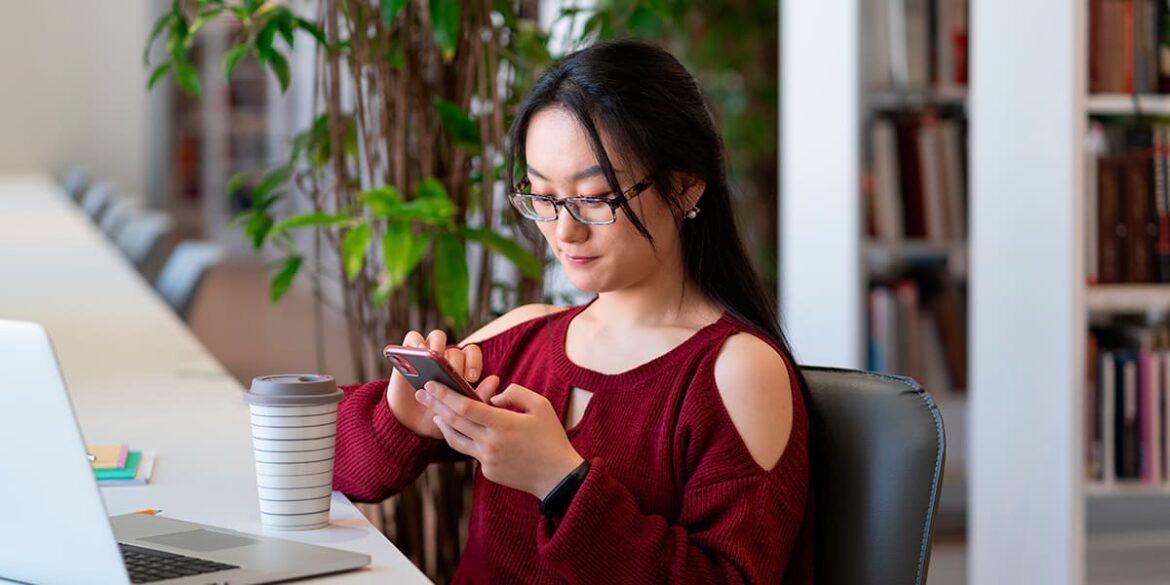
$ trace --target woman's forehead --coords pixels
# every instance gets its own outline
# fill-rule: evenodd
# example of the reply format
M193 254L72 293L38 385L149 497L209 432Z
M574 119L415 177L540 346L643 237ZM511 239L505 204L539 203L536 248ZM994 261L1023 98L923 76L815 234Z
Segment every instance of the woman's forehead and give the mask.
M594 151L590 138L577 118L562 107L549 107L537 112L530 122L526 138L525 155L529 175L536 179L554 182L576 183L587 181L605 180L603 168ZM625 175L626 166L611 146L603 129L597 128L610 161L618 177Z

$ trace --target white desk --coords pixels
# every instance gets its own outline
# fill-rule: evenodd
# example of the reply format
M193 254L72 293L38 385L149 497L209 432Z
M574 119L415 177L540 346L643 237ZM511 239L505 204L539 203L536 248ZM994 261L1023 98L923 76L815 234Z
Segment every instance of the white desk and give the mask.
M420 572L339 493L334 493L331 526L323 530L298 532L265 531L260 525L247 407L241 396L242 388L207 351L118 251L50 178L40 175L0 175L0 318L41 322L50 333L86 440L92 444L127 442L134 447L154 450L159 454L150 486L112 487L101 490L111 516L147 508L163 509L166 516L366 553L372 557L371 568L320 580L335 583L430 583Z

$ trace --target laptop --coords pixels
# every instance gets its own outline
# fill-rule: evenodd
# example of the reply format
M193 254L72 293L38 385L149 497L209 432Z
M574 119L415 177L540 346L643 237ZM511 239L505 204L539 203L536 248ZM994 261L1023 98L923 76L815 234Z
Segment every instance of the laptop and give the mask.
M0 578L30 583L83 583L250 584L282 581L358 569L369 564L370 556L156 516L136 515L108 517L47 332L36 323L0 320L0 447L0 574Z

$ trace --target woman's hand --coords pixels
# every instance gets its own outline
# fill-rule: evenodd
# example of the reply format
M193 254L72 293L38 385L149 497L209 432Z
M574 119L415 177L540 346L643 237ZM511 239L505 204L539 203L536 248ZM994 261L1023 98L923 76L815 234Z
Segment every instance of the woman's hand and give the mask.
M442 439L443 435L433 421L435 414L431 409L414 399L415 390L402 374L395 369L392 373L387 391L387 402L396 419L402 424L418 435L434 439ZM440 330L434 330L425 338L418 331L411 331L405 336L402 345L409 347L428 348L444 356L457 374L462 375L474 388L482 373L483 360L480 348L473 343L461 348L452 346L448 348L446 333ZM482 385L475 389L483 400L488 400L495 391L495 387L488 388Z
M519 385L512 384L502 393L494 394L499 384L499 377L489 375L480 386L490 397L489 404L476 402L437 382L428 382L425 391L416 392L418 402L436 413L434 421L449 445L455 450L478 460L485 477L493 482L529 493L541 500L566 476L584 460L571 444L552 406L545 397Z

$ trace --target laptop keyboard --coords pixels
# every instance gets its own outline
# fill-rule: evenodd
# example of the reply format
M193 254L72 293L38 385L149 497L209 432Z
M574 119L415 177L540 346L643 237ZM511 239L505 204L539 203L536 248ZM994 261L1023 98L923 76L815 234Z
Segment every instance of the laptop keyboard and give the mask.
M147 583L238 568L237 566L166 552L139 547L123 543L118 543L132 583Z

